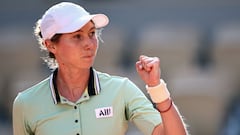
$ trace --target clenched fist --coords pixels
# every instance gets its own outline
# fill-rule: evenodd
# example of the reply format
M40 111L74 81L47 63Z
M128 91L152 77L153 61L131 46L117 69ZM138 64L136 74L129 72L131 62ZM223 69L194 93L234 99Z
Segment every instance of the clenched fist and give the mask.
M161 74L160 67L160 61L158 57L150 57L143 55L141 55L136 63L136 69L140 77L145 83L147 85L150 87L152 87L156 86L160 84L160 78Z

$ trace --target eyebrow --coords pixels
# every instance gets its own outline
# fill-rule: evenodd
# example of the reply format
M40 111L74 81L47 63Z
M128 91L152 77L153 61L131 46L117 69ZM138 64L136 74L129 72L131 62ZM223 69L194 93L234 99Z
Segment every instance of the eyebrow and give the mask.
M88 30L90 31L96 29L95 26L93 26ZM81 29L76 32L83 32Z

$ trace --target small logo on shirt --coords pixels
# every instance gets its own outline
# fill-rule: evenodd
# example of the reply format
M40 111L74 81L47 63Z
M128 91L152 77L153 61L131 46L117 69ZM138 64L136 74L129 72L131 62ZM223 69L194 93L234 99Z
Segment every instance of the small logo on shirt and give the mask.
M112 107L102 107L104 108L99 108L95 109L96 117L97 118L103 118L112 117L113 115L113 111Z

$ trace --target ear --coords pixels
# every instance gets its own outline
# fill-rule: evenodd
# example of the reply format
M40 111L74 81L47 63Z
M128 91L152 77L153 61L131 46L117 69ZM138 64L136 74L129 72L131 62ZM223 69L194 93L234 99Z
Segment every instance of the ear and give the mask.
M48 39L44 41L44 43L46 47L48 50L49 51L53 53L57 52L56 51L55 44L50 40Z

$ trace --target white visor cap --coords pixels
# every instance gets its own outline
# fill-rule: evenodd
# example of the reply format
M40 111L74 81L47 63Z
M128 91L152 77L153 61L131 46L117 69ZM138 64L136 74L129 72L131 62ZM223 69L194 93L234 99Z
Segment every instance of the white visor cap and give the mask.
M48 9L43 16L40 23L40 28L43 40L50 39L56 34L67 33L71 33L76 31L80 29L87 23L91 20L94 22L96 28L101 28L106 26L109 22L109 20L107 16L103 14L89 14L84 8L79 5L69 2L62 2L60 3L55 5Z

